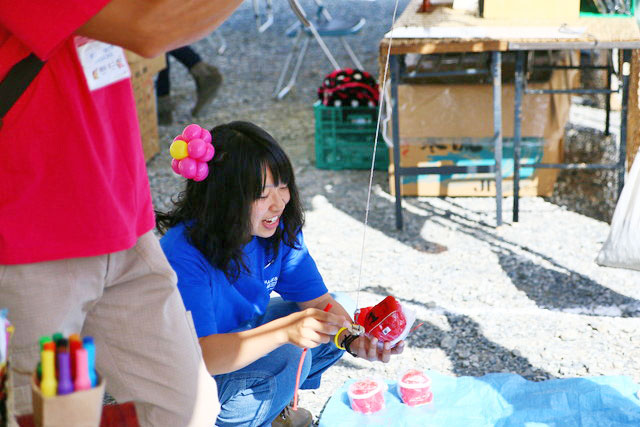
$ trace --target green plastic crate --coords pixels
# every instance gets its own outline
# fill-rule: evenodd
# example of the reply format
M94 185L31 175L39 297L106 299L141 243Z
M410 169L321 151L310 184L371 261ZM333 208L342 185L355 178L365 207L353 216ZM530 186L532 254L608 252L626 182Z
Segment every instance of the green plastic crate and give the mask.
M325 106L319 102L314 103L316 168L337 170L344 169L370 169L376 132L378 113L378 107L333 107ZM384 170L388 169L389 159L388 148L379 134L374 169Z

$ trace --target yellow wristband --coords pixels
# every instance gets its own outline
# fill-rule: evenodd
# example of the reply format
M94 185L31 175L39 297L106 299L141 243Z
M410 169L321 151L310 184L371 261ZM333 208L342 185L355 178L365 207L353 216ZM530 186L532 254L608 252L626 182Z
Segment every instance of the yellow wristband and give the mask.
M343 327L341 328L340 328L336 335L334 337L334 343L337 348L341 350L346 350L346 348L339 345L338 339L340 335L343 331L347 330L349 328Z

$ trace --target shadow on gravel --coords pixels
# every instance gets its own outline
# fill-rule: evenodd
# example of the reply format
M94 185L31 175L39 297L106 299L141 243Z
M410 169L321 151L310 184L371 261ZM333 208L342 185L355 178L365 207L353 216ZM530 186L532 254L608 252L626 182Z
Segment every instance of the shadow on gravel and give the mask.
M446 246L422 238L421 231L425 224L435 223L443 227L463 233L488 244L499 259L499 263L516 288L523 292L540 307L551 310L597 316L620 317L640 317L640 301L615 292L588 277L568 268L546 255L526 246L509 241L497 235L493 225L482 220L483 213L470 210L449 199L445 199L451 208L436 207L424 199L405 199L404 204L411 206L403 208L404 230L396 231L394 203L387 195L381 195L373 191L371 195L369 219L369 226L416 250L431 254L437 254L447 250ZM337 172L326 172L321 179L313 181L302 179L306 206L311 206L312 195L323 195L331 205L359 221L364 222L368 179L368 173L361 171L341 171ZM374 184L384 189L386 177L382 172L374 175Z
M516 373L530 380L538 381L553 378L553 375L532 365L515 350L509 350L486 338L481 331L480 325L468 316L452 313L437 307L433 304L412 299L402 301L413 305L422 306L430 310L435 310L443 311L451 330L447 332L427 321L416 319L412 331L406 341L408 346L422 348L441 348L446 354L453 366L453 372L457 375L479 376L493 372L503 372ZM388 295L388 290L383 287L365 287L361 291L378 294L384 296Z
M578 313L584 315L622 317L640 317L640 301L618 293L603 286L589 278L574 271L564 268L560 271L538 265L530 260L507 249L494 247L493 251L498 256L500 265L516 287L523 292L541 308Z
M431 220L443 227L451 228L487 243L498 257L500 265L516 287L523 292L541 308L559 311L595 316L624 317L640 317L640 301L618 293L581 274L558 263L552 258L523 245L511 242L494 234L491 226L475 222L455 212L434 207L426 202L419 201L420 208L432 212ZM452 202L448 202L458 209L465 209Z
M414 347L423 348L441 348L446 354L453 366L452 370L457 375L479 376L493 372L503 372L516 373L530 380L538 381L553 378L552 374L531 365L527 359L518 354L516 350L511 351L488 339L482 334L479 324L467 316L445 312L451 331L444 331L438 327L426 321L408 337L407 344ZM419 318L416 324L423 322Z

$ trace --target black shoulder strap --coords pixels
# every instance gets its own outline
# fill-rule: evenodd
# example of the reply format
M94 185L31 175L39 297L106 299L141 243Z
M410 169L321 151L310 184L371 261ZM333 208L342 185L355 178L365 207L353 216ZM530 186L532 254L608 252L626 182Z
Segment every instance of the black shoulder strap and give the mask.
M7 113L24 92L37 75L42 68L44 63L33 53L28 56L14 65L9 71L5 77L0 83L0 128L2 125L2 120Z

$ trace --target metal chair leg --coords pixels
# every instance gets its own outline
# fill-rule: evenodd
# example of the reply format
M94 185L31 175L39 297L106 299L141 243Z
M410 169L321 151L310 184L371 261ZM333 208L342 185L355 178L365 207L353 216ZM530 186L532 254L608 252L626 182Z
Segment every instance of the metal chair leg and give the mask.
M217 50L218 55L223 55L226 50L227 46L226 41L219 31L218 32L214 32L220 44Z
M293 72L289 81L287 85L278 92L276 96L279 100L284 98L295 84L296 80L307 50L310 40L307 36L304 41L295 65Z
M266 0L266 17L263 23L262 20L262 15L259 9L259 0L253 0L254 17L256 21L256 25L259 33L262 33L272 25L274 21L272 4L272 0Z
M302 36L303 36L301 30L296 36L291 50L286 59L282 69L280 73L276 87L273 93L274 98L279 93L282 88L284 81L297 47L300 41Z
M364 70L364 68L359 60L347 42L343 37L339 37L339 38L348 54L358 69L363 70Z
M318 33L315 27L312 23L309 23L309 29L313 36L316 40L324 54L329 60L334 68L335 69L339 69L341 68L336 60L326 45L324 41Z

